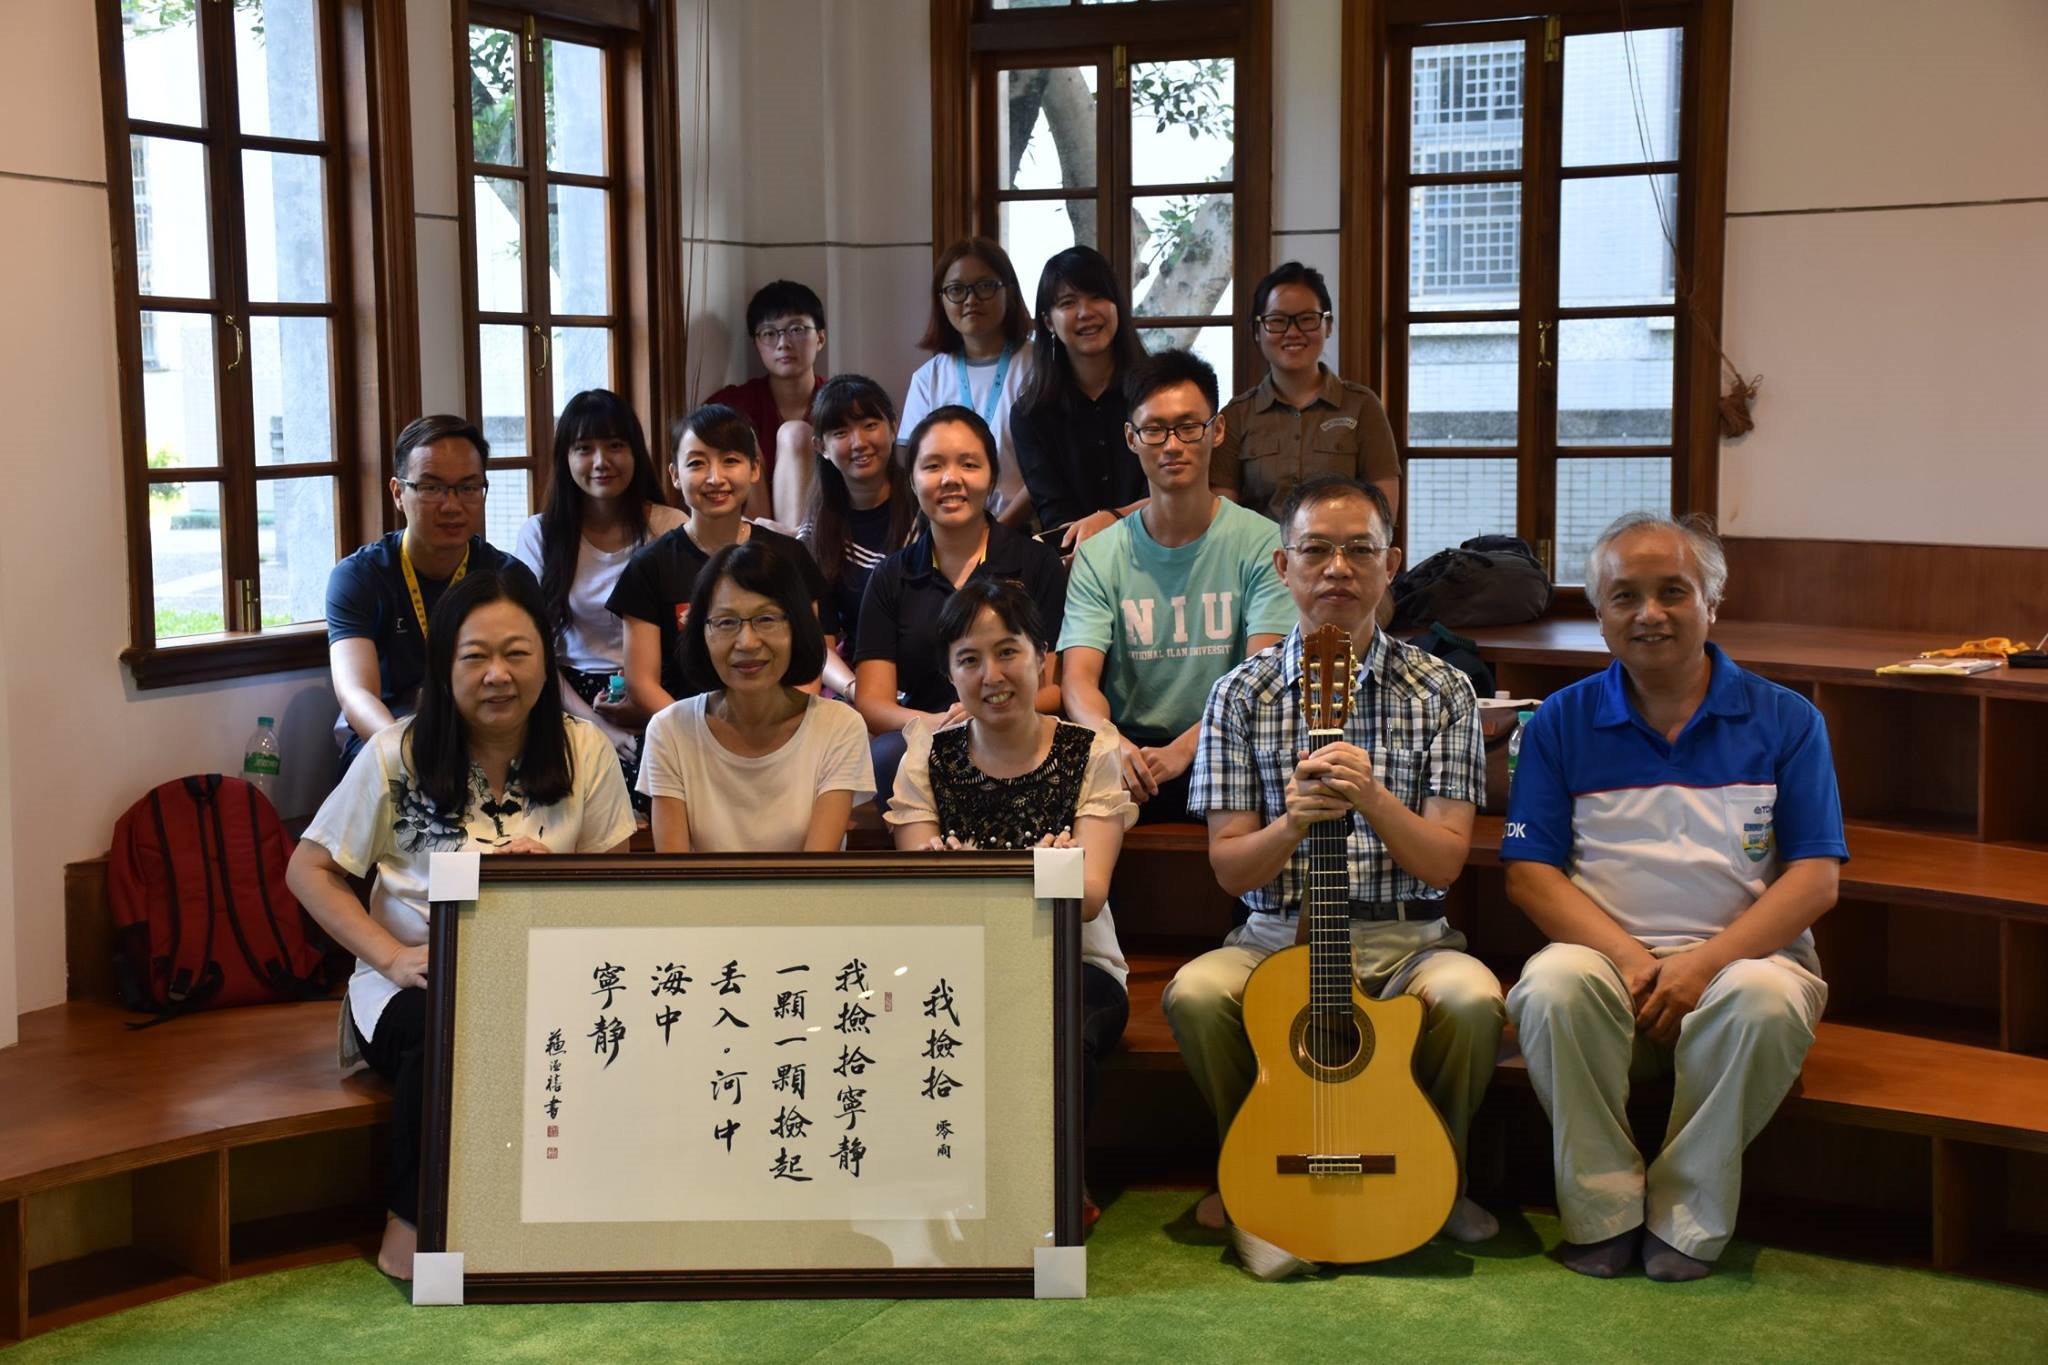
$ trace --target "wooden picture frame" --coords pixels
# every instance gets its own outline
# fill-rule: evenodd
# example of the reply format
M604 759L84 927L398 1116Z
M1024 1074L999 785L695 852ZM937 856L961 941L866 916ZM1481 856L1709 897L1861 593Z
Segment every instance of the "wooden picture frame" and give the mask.
M667 855L492 856L479 859L477 901L434 901L422 1121L421 1252L463 1251L465 1302L507 1302L773 1297L1032 1296L1036 1247L1081 1245L1080 901L1036 898L1032 853L953 854ZM553 1166L534 1177L527 1139L547 1121L528 1113L536 1033L529 982L558 994L568 955L536 952L530 935L567 929L582 944L593 935L726 935L877 935L945 928L952 944L976 943L983 1002L981 1201L964 1205L967 1234L950 1215L884 1219L868 1213L813 1219L752 1213L712 1219L630 1216L595 1223L533 1213L524 1200L562 1202ZM735 1149L688 1142L660 1128L667 1185L725 1192L742 1166L719 1166ZM688 1001L712 998L702 967ZM823 1202L852 1197L820 1180ZM833 973L809 981L824 997ZM644 969L626 979L645 992ZM528 1084L508 1083L522 1067Z

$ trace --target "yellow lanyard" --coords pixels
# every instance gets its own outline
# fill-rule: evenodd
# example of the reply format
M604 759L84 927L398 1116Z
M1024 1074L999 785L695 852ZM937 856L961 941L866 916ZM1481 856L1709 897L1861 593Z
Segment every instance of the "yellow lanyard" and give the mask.
M427 613L417 576L410 559L403 535L401 537L401 567L418 623L422 642L426 641L428 632ZM469 551L466 546L464 555L449 581L450 586L462 579L465 575Z

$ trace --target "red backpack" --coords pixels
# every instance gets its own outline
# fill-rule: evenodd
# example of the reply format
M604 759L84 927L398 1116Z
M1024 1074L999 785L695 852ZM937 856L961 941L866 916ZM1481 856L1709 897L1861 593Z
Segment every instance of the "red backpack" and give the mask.
M129 1008L168 1017L192 1010L319 997L329 990L323 964L324 938L287 889L284 872L294 846L266 797L240 778L211 774L163 783L132 806L117 821L109 867L109 892L116 933L116 969L123 1001Z

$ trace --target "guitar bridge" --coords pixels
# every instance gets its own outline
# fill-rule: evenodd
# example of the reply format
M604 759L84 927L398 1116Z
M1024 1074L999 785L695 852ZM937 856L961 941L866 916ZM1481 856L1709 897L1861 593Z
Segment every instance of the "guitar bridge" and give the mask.
M1337 1154L1308 1153L1304 1154L1280 1154L1276 1156L1276 1173L1282 1175L1390 1175L1396 1172L1396 1158L1390 1154Z

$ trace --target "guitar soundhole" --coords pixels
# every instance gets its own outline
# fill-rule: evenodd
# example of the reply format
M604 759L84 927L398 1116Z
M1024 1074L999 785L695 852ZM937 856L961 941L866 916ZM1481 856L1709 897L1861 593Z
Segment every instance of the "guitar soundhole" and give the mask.
M1345 1081L1361 1073L1370 1062L1374 1049L1374 1033L1370 1022L1360 1010L1354 1009L1341 1014L1320 1012L1311 1006L1300 1011L1295 1018L1291 1031L1291 1051L1301 1069L1313 1079L1329 1082Z

